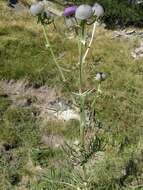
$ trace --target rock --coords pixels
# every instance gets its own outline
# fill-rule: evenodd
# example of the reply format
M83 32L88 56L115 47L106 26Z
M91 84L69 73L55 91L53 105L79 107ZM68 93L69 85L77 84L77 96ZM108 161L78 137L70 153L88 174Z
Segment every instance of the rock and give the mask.
M121 38L130 38L137 32L134 30L127 31L125 30L119 30L121 31L116 31L113 33L113 37L111 38L118 38L116 37Z
M55 112L55 117L56 115L57 119L66 121L73 120L79 120L80 118L78 113L72 109L68 108L67 110L57 112L56 114Z
M46 86L44 86L37 88L32 88L34 87L28 85L28 82L24 80L22 81L15 81L11 80L9 81L0 81L0 85L3 90L4 94L8 96L12 103L12 106L22 107L26 107L29 106L37 108L38 111L39 109L39 117L40 117L44 120L55 120L55 119L64 121L68 121L72 119L76 119L79 120L79 116L78 112L75 107L71 106L73 105L63 97L56 92L55 89L52 89Z
M127 29L123 30L115 31L114 30L112 38L115 39L113 38L118 38L129 39L134 37L143 38L143 32L141 31L137 31L133 29L134 30L125 30Z
M143 54L143 47L140 47L135 49L135 53L138 55Z
M129 30L131 31L126 31L126 35L132 35L136 33L136 31L134 30Z
M26 11L24 10L28 11L28 9L25 5L20 2L19 2L16 0L10 0L8 4L8 6L12 9L17 12Z
M136 48L135 50L131 52L131 56L135 59L138 59L143 57L143 41L140 42L140 47Z
M28 10L22 3L18 3L14 5L13 6L15 11L19 12L24 10Z

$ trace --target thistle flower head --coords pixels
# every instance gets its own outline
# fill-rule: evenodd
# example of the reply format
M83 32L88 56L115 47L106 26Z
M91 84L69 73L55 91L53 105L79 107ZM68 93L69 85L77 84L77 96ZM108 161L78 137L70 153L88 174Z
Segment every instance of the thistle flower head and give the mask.
M94 16L96 16L98 18L103 16L104 14L104 10L102 6L100 4L96 3L95 3L92 8L93 12L94 12Z
M105 73L100 72L96 74L95 79L96 80L100 82L104 81L107 77Z
M92 17L93 15L93 11L91 6L86 4L82 4L84 5L81 5L77 8L75 13L75 17L80 20L86 20Z
M44 10L44 3L40 2L37 3L32 5L31 4L30 11L33 16L37 16L37 15L42 13Z
M70 6L66 8L65 9L63 14L65 17L69 17L74 16L77 8L77 6L72 5L74 6Z

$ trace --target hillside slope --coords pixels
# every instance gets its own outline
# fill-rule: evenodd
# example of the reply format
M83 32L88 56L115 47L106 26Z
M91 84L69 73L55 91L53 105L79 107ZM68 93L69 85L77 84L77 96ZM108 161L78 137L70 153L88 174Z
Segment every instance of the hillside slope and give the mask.
M106 72L108 77L101 87L103 93L95 99L96 120L100 122L102 127L100 135L106 143L106 150L97 152L98 161L96 162L96 155L88 161L87 173L88 185L83 187L79 176L80 170L75 174L67 159L62 147L65 141L71 144L77 141L79 130L79 122L75 120L70 121L46 120L40 117L40 111L37 107L38 102L37 95L25 97L27 102L20 102L18 105L13 98L14 93L7 91L8 86L25 81L24 89L38 89L42 87L49 88L56 91L58 98L71 102L71 93L77 91L78 87L78 83L77 79L78 73L78 55L77 42L66 29L63 25L63 19L55 21L59 32L57 32L52 25L47 29L55 54L58 59L60 64L64 69L67 82L63 83L53 62L48 49L46 49L42 30L40 26L36 24L36 19L27 13L16 13L6 7L4 3L0 2L0 78L1 82L0 91L0 186L2 190L42 190L46 189L51 190L71 190L75 189L100 190L134 189L138 190L143 188L143 97L143 59L135 60L131 57L131 52L139 43L137 38L129 39L112 39L113 31L107 30L100 26L97 28L96 35L92 48L85 65L85 73L84 78L85 84L84 89L97 88L98 85L94 78L97 72ZM21 86L17 87L15 93L19 93ZM5 86L2 85L4 81Z

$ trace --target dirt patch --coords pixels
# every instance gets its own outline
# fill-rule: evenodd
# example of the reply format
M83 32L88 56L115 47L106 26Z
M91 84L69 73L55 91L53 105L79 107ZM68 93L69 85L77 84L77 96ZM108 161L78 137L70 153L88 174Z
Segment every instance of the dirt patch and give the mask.
M34 107L38 109L40 113L39 116L45 120L62 120L67 121L73 119L79 119L79 115L77 110L73 107L69 101L65 99L62 95L53 88L49 88L48 86L44 86L37 88L33 88L31 85L29 88L28 82L24 80L18 81L11 80L9 81L0 81L0 87L3 91L3 92L12 102L12 106L23 107Z

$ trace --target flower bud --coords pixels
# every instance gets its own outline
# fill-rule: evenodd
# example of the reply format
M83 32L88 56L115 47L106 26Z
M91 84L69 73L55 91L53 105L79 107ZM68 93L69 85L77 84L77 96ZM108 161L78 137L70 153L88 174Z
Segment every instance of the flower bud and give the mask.
M105 73L100 72L96 74L95 79L100 82L105 80L107 77Z
M38 3L31 5L30 10L31 14L34 16L35 16L43 12L44 10L44 4L42 2L38 2Z
M75 13L75 17L80 20L86 20L92 17L93 13L92 7L90 5L84 4L82 5L80 5L77 9Z
M92 9L94 13L93 12L94 16L97 16L97 18L102 17L104 14L104 10L102 6L100 4L96 3L95 3L92 8Z

